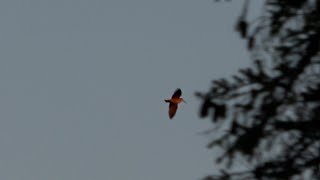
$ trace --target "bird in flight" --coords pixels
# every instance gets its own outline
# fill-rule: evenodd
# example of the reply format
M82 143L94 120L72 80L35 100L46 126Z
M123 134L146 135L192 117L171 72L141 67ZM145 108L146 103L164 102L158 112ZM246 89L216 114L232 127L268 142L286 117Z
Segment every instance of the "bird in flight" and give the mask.
M177 110L178 106L178 104L182 102L186 103L183 98L180 98L180 97L182 93L181 89L178 88L174 93L171 98L172 99L168 99L164 100L165 102L169 103L169 109L168 114L169 112L169 117L171 120L174 116Z

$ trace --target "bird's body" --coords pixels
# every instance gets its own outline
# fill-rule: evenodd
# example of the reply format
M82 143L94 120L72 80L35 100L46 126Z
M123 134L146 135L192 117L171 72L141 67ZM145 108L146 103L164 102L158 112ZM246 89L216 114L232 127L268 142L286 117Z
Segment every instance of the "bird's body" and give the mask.
M165 102L169 103L169 117L171 120L174 116L177 110L178 106L179 103L184 102L185 102L183 98L180 98L181 94L182 94L181 89L177 89L172 96L171 99L166 99Z
M166 99L165 102L178 104L184 101L183 98L176 98L172 99Z

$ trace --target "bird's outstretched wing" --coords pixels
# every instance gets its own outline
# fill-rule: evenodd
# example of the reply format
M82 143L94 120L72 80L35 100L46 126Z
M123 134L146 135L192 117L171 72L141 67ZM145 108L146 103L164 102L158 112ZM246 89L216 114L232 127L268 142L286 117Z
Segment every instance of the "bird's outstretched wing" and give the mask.
M178 106L178 105L174 103L170 103L169 106L169 117L171 120L174 116L177 110Z
M180 88L178 88L174 93L172 96L172 99L177 98L179 98L182 94L182 92Z

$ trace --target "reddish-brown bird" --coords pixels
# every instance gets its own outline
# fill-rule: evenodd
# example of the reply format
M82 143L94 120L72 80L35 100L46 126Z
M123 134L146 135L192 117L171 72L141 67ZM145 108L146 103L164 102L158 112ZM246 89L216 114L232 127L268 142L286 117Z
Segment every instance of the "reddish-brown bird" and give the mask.
M177 110L178 106L178 104L182 102L186 103L183 98L180 98L180 97L182 93L181 89L177 89L172 96L171 99L166 99L165 102L169 103L169 117L171 120L174 116Z

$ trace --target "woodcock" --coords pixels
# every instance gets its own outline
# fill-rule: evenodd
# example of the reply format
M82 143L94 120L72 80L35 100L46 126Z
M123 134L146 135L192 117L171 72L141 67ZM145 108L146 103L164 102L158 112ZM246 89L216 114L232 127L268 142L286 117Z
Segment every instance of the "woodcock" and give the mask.
M182 93L181 89L177 89L172 96L171 99L166 99L165 102L169 103L169 109L168 114L169 112L169 117L171 120L174 116L177 110L178 106L178 104L182 102L186 103L183 98L180 98L180 97Z

